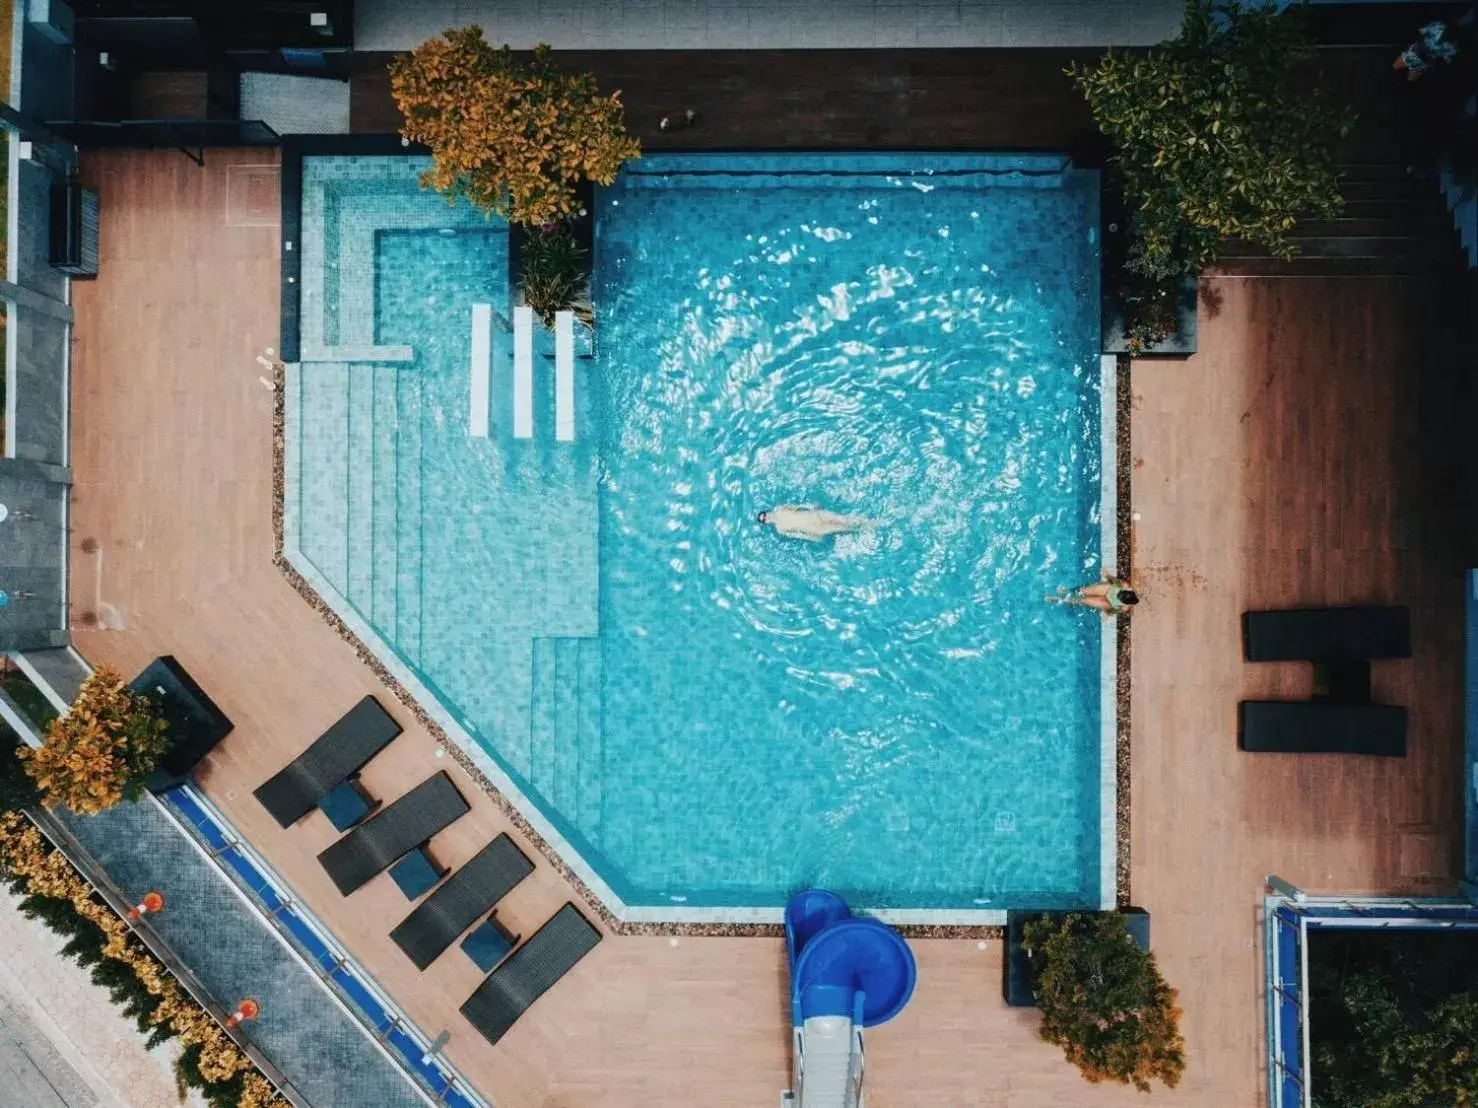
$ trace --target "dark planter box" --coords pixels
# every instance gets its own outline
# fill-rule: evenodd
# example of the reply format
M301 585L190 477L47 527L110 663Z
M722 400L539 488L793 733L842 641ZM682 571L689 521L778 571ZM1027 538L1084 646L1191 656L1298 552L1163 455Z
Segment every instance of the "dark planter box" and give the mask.
M1008 911L1003 980L1003 996L1008 1005L1014 1007L1036 1007L1032 983L1032 961L1022 946L1022 934L1025 921L1042 916L1059 919L1069 915L1086 913L1058 910L1052 911ZM1148 951L1150 947L1150 914L1141 908L1129 907L1117 913L1125 917L1131 937L1142 950Z
M576 194L585 214L574 216L568 221L576 243L584 252L586 286L592 302L595 295L593 279L595 224L595 207L594 184L583 180L576 187ZM514 308L523 302L521 287L523 271L522 249L524 241L528 236L542 233L536 228L531 229L512 222L509 226L509 293L508 318L511 324ZM593 358L593 321L590 327L576 325L576 356L584 358Z
M151 792L161 792L185 782L199 762L232 730L234 725L172 656L162 656L151 663L128 687L149 698L168 725L167 735L171 747L145 782Z
M1179 323L1176 331L1160 343L1148 349L1135 357L1185 357L1198 352L1198 280L1194 275L1181 278L1179 294ZM1109 354L1128 353L1125 335L1124 313L1116 295L1105 291L1102 308L1102 352Z

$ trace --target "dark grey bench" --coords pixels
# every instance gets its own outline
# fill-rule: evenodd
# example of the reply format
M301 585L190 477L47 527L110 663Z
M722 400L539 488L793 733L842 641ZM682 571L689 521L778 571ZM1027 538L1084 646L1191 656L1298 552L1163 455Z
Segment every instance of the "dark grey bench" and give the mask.
M1402 757L1406 754L1407 711L1404 707L1380 704L1343 703L1332 701L1244 701L1239 704L1239 745L1243 751L1278 753L1339 753Z
M1254 662L1293 661L1335 662L1350 660L1411 657L1410 613L1407 608L1363 606L1246 612L1242 617L1245 660Z
M372 696L366 696L330 727L301 755L253 792L255 796L283 828L287 828L312 810L325 795L361 768L401 732L401 727Z
M391 937L418 968L424 970L482 915L496 906L514 887L534 870L534 865L505 832L501 834L453 874L391 932Z
M491 1043L496 1044L531 1005L576 965L601 940L601 934L573 905L568 903L496 968L461 1007L461 1013Z

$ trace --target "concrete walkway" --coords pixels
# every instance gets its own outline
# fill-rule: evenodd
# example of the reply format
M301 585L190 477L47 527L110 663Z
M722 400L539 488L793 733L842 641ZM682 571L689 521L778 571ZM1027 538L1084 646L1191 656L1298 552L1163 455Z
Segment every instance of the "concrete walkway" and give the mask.
M1054 47L1154 44L1177 33L1184 7L1180 0L701 0L359 0L355 7L355 49L360 50L406 50L450 27L480 24L491 41L525 50L543 41L557 50Z
M0 889L0 948L6 952L0 963L0 1104L42 1108L131 1108L135 1105L176 1105L172 1062L179 1049L170 1043L149 1051L140 1032L120 1013L104 989L92 983L87 972L59 954L63 939L19 913L18 898ZM201 1105L198 1095L192 1093L185 1105Z

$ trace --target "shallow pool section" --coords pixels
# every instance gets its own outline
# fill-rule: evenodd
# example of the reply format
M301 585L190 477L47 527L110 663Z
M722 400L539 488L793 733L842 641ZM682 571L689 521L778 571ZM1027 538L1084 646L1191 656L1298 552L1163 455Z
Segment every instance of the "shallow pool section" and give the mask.
M416 158L304 160L303 361L288 377L288 556L505 787L568 860L626 918L770 918L794 888L823 883L858 905L974 918L1010 906L1096 906L1113 896L1104 721L1105 633L1096 616L1042 598L1099 574L1105 503L1098 315L1097 177L1054 157L711 155L643 158L596 198L595 341L576 368L576 442L554 441L552 336L535 335L533 439L512 437L507 228L415 190ZM782 538L755 521L760 509L812 502L875 521L857 533L814 544ZM493 311L489 438L469 437L470 318L479 303Z

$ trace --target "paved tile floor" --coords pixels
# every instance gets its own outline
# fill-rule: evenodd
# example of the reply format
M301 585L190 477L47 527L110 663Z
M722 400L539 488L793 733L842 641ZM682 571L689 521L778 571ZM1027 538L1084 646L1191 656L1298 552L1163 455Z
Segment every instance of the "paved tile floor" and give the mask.
M1184 5L1178 0L809 0L404 0L358 0L355 18L355 47L359 50L405 50L449 27L478 23L491 40L526 49L542 41L558 49L710 49L984 47L1049 47L1151 44L1176 34Z
M220 1006L228 1009L245 996L257 999L262 1013L247 1029L252 1042L316 1108L419 1108L424 1103L402 1071L367 1037L361 1025L335 1000L202 855L156 803L123 804L97 816L58 815L131 902L151 889L167 889L168 908L151 919L151 926L197 976Z

